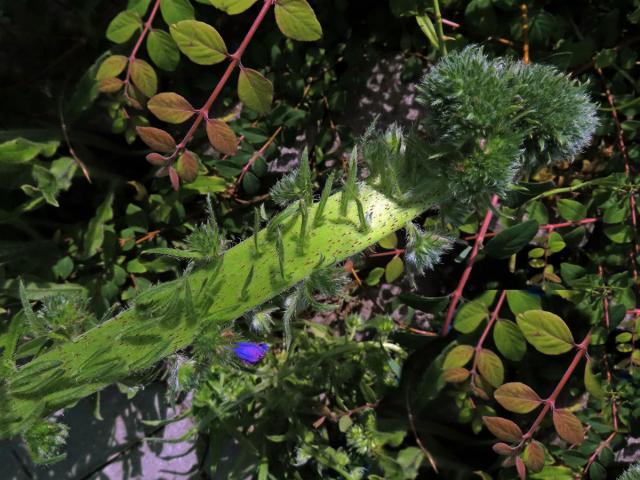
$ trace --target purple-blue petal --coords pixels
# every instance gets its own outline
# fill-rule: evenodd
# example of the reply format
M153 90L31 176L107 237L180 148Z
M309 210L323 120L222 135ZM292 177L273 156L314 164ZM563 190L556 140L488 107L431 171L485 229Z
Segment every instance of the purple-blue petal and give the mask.
M268 345L264 343L257 344L248 342L237 342L232 349L236 356L243 361L247 363L254 364L261 360L265 355L269 349Z

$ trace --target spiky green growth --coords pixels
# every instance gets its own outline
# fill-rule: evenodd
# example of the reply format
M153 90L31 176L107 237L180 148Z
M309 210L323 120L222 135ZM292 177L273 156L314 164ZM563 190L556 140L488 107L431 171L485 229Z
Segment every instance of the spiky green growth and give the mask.
M328 179L318 202L314 204L308 154L304 153L300 169L284 178L272 191L273 198L287 207L252 237L223 253L221 236L211 214L211 220L194 231L187 240L188 249L153 249L153 253L168 254L191 262L182 278L149 289L140 294L127 310L81 335L60 336L26 365L16 366L16 346L24 327L22 321L33 322L38 320L24 294L24 313L15 317L4 340L0 377L0 437L35 432L40 418L153 365L161 359L216 331L222 325L243 315L253 316L260 327L267 328L271 315L258 319L265 303L295 286L284 315L286 344L290 341L289 321L304 304L317 307L307 289L316 288L330 294L332 282L325 269L361 251L404 226L426 209L475 200L506 190L519 168L529 141L550 154L574 153L582 147L594 123L591 105L570 109L570 115L582 115L588 118L570 118L563 124L560 116L532 114L552 109L547 96L564 86L576 100L586 101L577 86L550 70L542 70L542 77L554 79L546 94L525 96L524 87L535 89L539 72L507 61L488 61L481 51L469 49L447 57L426 76L420 94L427 105L428 139L417 128L406 135L396 126L379 136L372 128L365 137L361 150L371 172L366 184L357 183L357 149L353 152L342 191L331 195L333 176ZM449 243L445 238L410 226L408 262L418 271L432 267ZM256 213L253 229L259 229L260 217ZM587 130L579 134L573 131L582 126Z

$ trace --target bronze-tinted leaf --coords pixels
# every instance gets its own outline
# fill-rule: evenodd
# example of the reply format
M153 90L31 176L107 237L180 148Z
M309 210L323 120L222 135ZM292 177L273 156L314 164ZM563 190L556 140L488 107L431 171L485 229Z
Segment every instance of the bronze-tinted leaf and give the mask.
M473 357L474 349L471 345L458 345L448 352L443 363L442 367L444 370L452 368L462 367L466 365L471 359Z
M504 367L501 359L492 351L487 349L483 349L478 353L477 363L479 372L493 387L497 387L501 385L504 379Z
M523 433L519 427L512 421L505 418L494 416L483 416L482 421L492 434L498 438L506 442L518 442L522 439Z
M516 457L515 459L515 463L518 474L520 480L526 480L526 467L523 461L520 457Z
M529 413L540 405L542 401L535 391L525 384L518 382L513 382L502 385L495 391L494 396L496 400L506 409L515 413Z
M212 146L218 151L225 155L234 156L237 151L237 139L235 134L228 124L220 120L215 119L211 119L207 122L206 129L208 138Z
M178 191L180 186L180 179L176 170L172 167L168 167L168 172L172 186L175 191Z
M99 67L95 77L97 81L100 81L109 78L117 77L121 73L123 72L127 64L128 60L126 56L120 55L111 55L104 60Z
M105 93L113 93L119 91L122 87L124 82L118 78L106 78L98 81L98 88L100 92Z
M470 371L464 368L451 368L443 371L443 377L445 381L452 383L460 383L466 380L470 375Z
M523 456L523 460L525 464L528 469L535 473L540 472L544 468L545 460L545 455L544 448L541 443L534 440L532 440L527 446L524 451Z
M157 153L154 152L150 153L146 156L147 161L153 165L158 166L162 166L166 165L167 161L167 158Z
M514 448L505 443L501 442L500 442L493 444L492 448L496 454L504 456L509 456L513 454L514 450Z
M195 112L194 108L185 98L178 94L171 92L165 92L153 96L148 102L147 106L152 113L161 120L174 124L179 124L184 122L191 118Z
M166 131L153 127L136 127L136 130L141 139L152 149L158 152L163 152L170 153L174 151L176 147L176 143L172 136Z
M152 66L145 61L140 59L136 59L131 66L131 78L134 85L147 97L152 97L157 91L157 76Z
M553 423L557 433L564 440L573 445L580 445L584 440L585 433L583 426L578 418L571 412L565 409L558 409L553 411Z
M187 150L180 156L176 164L176 170L181 180L187 183L193 182L198 176L199 162L197 156L192 152Z

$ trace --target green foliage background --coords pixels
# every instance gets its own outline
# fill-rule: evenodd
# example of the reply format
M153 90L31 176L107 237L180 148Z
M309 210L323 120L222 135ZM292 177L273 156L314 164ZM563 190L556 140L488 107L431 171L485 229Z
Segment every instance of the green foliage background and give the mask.
M441 372L447 353L460 344L475 346L501 289L509 289L507 304L485 346L499 355L504 379L527 383L543 396L550 393L571 359L563 355L553 362L527 344L517 326L517 315L534 307L557 313L566 321L578 341L592 328L591 375L580 367L558 400L590 426L585 443L570 450L560 443L549 420L535 436L545 445L545 467L529 478L613 478L624 467L612 459L638 427L639 322L626 312L637 308L637 283L631 267L637 242L629 201L639 191L635 175L640 160L637 44L640 4L637 0L560 2L527 1L527 39L531 62L551 64L588 83L593 98L600 104L598 138L574 163L536 169L502 201L492 229L498 233L479 255L449 338L439 339L419 332L438 330L472 244L485 208L450 206L447 237L460 238L442 266L412 287L403 256L392 253L405 245L393 235L377 246L391 255L352 259L364 286L351 282L344 297L330 298L339 308L311 321L316 304L296 318L291 349L284 349L281 316L277 302L229 327L230 338L213 331L183 356L121 386L132 389L167 371L174 396L195 388L194 411L203 432L211 433L211 454L232 437L243 446L241 456L215 466L232 479L252 474L266 478L430 478L435 463L441 478L516 478L516 469L500 467L501 458L492 452L493 436L483 428L482 416L500 413L528 429L533 417L508 414L490 395L444 382ZM327 174L346 172L347 153L367 128L352 121L354 107L376 61L393 57L402 64L402 85L416 83L439 55L424 15L436 21L430 0L379 0L367 3L333 0L311 2L325 33L319 42L297 43L283 37L270 16L248 49L242 63L260 70L275 85L274 107L265 115L238 108L234 83L225 88L214 109L242 139L237 154L226 159L211 150L203 134L192 143L201 160L198 178L176 192L144 159L148 148L136 138L136 126L159 123L145 109L123 118L117 100L99 93L94 78L106 51L127 56L132 44L112 45L103 37L111 20L125 7L125 2L29 0L0 5L0 93L3 97L0 124L0 307L3 349L11 320L20 310L19 277L38 312L16 358L29 358L47 343L75 338L155 282L173 279L182 270L179 261L141 254L149 248L179 247L205 216L205 195L213 196L215 214L229 238L242 238L253 229L254 206L265 200L265 217L277 208L266 195L281 174L267 167L273 160L285 170L278 147L309 147L315 184L322 185ZM457 29L445 25L448 50L479 42L488 53L522 58L525 41L521 2L506 0L442 1L442 16L461 25ZM161 91L176 91L196 105L203 103L223 68L195 66L183 56L175 68L157 69ZM231 49L251 25L252 13L228 16L209 6L193 2L197 18L219 28ZM58 424L41 424L25 438L36 459L55 460L65 432ZM238 365L228 356L227 344L240 339L269 340L273 350L257 368ZM377 296L385 282L403 285L405 294L377 307L368 322L357 316L361 299ZM570 226L541 231L538 226L573 221ZM87 167L92 183L87 182L74 155ZM614 98L619 129L606 94ZM391 315L398 306L405 313L400 320ZM251 160L253 166L238 180L243 168ZM64 293L66 301L49 298Z

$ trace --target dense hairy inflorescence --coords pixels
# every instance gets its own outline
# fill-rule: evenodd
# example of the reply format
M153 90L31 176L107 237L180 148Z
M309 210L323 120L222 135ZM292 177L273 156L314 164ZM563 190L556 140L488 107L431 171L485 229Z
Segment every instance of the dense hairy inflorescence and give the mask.
M479 47L472 46L443 58L424 77L418 88L418 99L425 109L418 127L406 134L394 125L382 136L372 130L364 137L365 156L380 187L389 194L401 195L408 200L418 195L437 193L445 203L452 198L469 203L484 202L492 194L505 192L520 172L547 163L572 158L587 146L597 124L595 105L590 101L584 85L570 79L551 66L529 65L510 59L489 59Z

